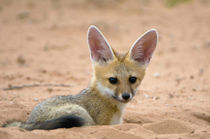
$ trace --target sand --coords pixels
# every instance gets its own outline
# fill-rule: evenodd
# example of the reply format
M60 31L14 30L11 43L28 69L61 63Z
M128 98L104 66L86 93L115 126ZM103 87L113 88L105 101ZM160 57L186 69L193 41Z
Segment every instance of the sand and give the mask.
M56 0L0 0L0 125L3 125L6 121L14 119L25 121L35 105L47 98L58 95L64 95L75 94L89 85L92 70L90 61L86 35L89 25L93 24L99 27L106 37L112 47L119 52L126 52L140 35L149 29L156 28L159 33L159 40L157 48L148 69L145 77L134 99L128 105L124 114L124 123L119 125L103 126L96 126L66 129L58 129L49 131L37 130L31 131L15 128L0 128L0 139L15 138L15 139L32 138L49 138L54 139L63 138L79 139L88 138L99 138L106 139L110 138L123 139L130 139L141 138L148 139L152 138L165 139L206 139L210 138L210 31L210 2L207 0L195 0L187 2L181 2L176 5L169 6L164 0L131 0L133 1L119 0L115 1L111 0L77 0L73 1L63 0L62 1ZM13 86L24 87L11 89Z

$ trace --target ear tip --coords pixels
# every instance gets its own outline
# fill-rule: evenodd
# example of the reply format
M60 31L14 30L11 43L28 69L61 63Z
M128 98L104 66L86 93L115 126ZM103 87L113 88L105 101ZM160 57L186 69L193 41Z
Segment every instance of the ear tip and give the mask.
M88 29L88 31L93 30L98 30L98 28L94 25L90 25Z
M154 35L156 38L157 39L158 39L158 35L159 37L157 29L153 28L149 30L145 33L150 33Z
M147 32L156 33L154 34L158 35L158 33L157 29L153 28L151 29Z

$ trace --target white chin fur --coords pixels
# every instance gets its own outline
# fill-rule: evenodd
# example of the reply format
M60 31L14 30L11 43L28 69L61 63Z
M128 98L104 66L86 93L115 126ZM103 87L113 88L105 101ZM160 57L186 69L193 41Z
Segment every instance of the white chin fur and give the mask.
M101 94L101 95L106 96L112 97L116 95L115 94L113 90L104 86L99 82L98 81L97 88ZM120 95L115 99L122 102L126 102L125 101L122 97L122 95ZM130 93L131 96L127 102L131 100L133 97L132 93L131 95Z
M106 95L113 96L114 95L114 91L109 88L108 88L104 86L99 82L97 85L97 87L100 93L103 95L108 96Z

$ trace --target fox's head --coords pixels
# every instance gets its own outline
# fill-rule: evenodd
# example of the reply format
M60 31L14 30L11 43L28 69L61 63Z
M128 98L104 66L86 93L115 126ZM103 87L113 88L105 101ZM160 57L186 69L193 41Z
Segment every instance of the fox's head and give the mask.
M141 36L137 39L128 52L124 55L116 53L110 46L103 35L96 26L90 25L88 32L88 42L91 55L91 59L93 66L93 77L91 83L91 88L96 90L101 95L105 96L114 100L125 103L131 100L134 96L138 87L140 84L144 76L146 68L149 63L153 53L156 47L157 41L157 33L155 29L152 29L146 32Z

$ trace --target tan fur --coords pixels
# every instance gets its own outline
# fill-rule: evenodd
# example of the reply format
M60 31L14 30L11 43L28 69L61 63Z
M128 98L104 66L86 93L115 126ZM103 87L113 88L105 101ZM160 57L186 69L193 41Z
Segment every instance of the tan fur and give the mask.
M61 116L70 114L76 115L85 119L86 123L86 125L96 125L94 124L101 125L106 125L110 123L113 114L119 111L116 105L111 103L109 99L99 95L99 92L93 88L88 88L82 92L78 95L71 101L72 98L69 96L71 98L65 98L68 96L57 97L51 98L43 102L36 107L35 108L30 115L30 116L27 122L29 123L34 122L39 122L43 121L57 118Z
M130 101L134 96L139 85L140 85L143 78L145 74L145 67L138 62L132 59L129 52L122 54L118 54L114 50L106 49L111 47L109 45L105 50L112 53L108 53L106 59L100 59L100 55L94 59L103 61L104 60L109 60L104 62L93 62L93 75L90 86L82 91L82 92L74 96L58 96L51 98L47 99L36 106L31 113L26 123L18 123L16 122L8 124L7 126L16 126L28 129L30 130L37 129L33 123L38 123L43 122L48 120L52 120L66 115L72 115L77 116L85 120L85 126L90 125L101 125L118 124L122 122L122 117L126 103ZM124 92L131 94L131 98L125 101L121 100L122 99L122 95ZM108 81L110 77L117 77L119 82L116 84L112 84ZM132 84L129 81L129 77L134 76L138 79L136 82ZM100 33L94 26L92 30L91 30L94 35L97 36L97 31L100 35ZM93 49L94 53L93 54L98 52ZM111 60L108 59L111 58Z
M136 90L143 78L145 70L129 59L127 54L120 56L116 55L115 60L106 65L93 65L94 72L92 80L90 87L84 90L79 94L75 96L57 96L46 100L42 102L37 106L34 109L31 113L27 122L27 123L40 122L53 119L60 117L64 115L76 115L84 119L86 124L84 125L108 125L113 123L117 124L112 121L113 116L117 116L122 119L123 110L120 109L119 105L125 105L120 103L122 103L107 96L103 96L99 91L96 86L99 81L105 86L114 90L117 95L118 95L126 91L131 93L131 90ZM117 76L120 81L120 85L113 85L108 82L108 78L111 76ZM138 79L137 83L133 85L128 83L128 79L130 75L135 75ZM120 118L119 121L120 124Z
M115 59L108 64L104 65L94 65L93 68L94 72L92 80L91 85L92 88L96 88L98 82L100 82L105 86L112 89L112 90L116 90L116 93L119 94L126 92L131 92L131 90L135 90L140 84L144 76L145 71L144 67L139 66L135 61L130 60L129 56L128 54L122 55L117 54L117 56L115 52ZM109 83L108 78L110 77L114 77L116 76L120 80L120 84L116 85L113 85ZM138 80L137 79L137 83L133 84L128 83L128 80L129 76L136 76Z

